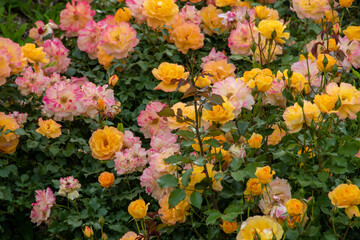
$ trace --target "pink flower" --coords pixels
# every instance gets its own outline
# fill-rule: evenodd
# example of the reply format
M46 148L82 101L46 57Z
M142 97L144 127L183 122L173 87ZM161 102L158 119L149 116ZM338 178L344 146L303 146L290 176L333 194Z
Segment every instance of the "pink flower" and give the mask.
M218 17L224 19L221 22L223 26L230 28L232 23L235 22L236 17L236 13L231 11L228 11L225 13L218 14Z
M129 23L125 22L121 22L116 25L107 25L102 34L101 46L105 50L106 54L118 59L122 59L127 57L129 53L134 51L134 47L139 43L139 39L136 38L136 32Z
M292 64L291 69L294 72L300 73L300 74L304 75L306 80L308 80L310 73L310 85L317 87L320 87L321 82L321 78L319 75L319 71L317 67L317 65L315 61L311 62L310 58L309 60L308 58L309 66L309 72L308 70L306 60L299 61Z
M71 59L67 57L68 55L69 50L64 46L60 39L56 38L55 39L49 40L44 41L43 45L43 49L45 53L46 52L50 59L50 63L56 61L56 65L51 67L45 68L45 72L49 75L53 73L54 72L58 73L62 73L66 72L67 69L70 64Z
M115 18L113 15L106 15L105 19L102 20L97 23L97 24L101 29L105 29L107 27L105 26L112 25L117 25L117 21L116 23Z
M196 8L192 5L186 4L181 10L179 13L179 17L183 19L184 22L188 23L192 23L198 25L200 25L201 22L201 18L198 14L198 12Z
M7 52L5 49L1 49L0 47L0 86L6 83L6 78L10 76L11 75L11 71L10 62L11 57Z
M44 105L43 109L43 113L49 117L54 116L54 120L59 121L63 120L68 120L72 121L74 116L77 116L84 112L84 108L83 104L81 100L83 96L83 94L79 86L74 84L70 84L64 81L60 81L62 82L55 83L54 86L48 88L45 95L43 99Z
M284 80L275 78L273 82L272 81L272 86L266 93L266 95L264 99L264 104L268 104L278 106L285 108L286 106L286 98L283 97L282 92L285 86Z
M26 63L27 62L23 63L24 60L22 54L19 44L15 43L9 39L0 37L0 86L4 84L6 80L7 75L12 74L16 74L22 71L23 67ZM9 72L9 68L11 69L10 74Z
M160 102L151 102L146 106L145 110L141 111L137 119L138 124L141 128L140 127L140 131L144 134L145 138L150 138L162 132L170 131L167 122L166 117L161 117L156 113L162 110L162 109L167 105Z
M8 115L14 119L15 119L15 120L20 127L21 127L25 126L23 124L27 121L28 113L20 113L16 111L13 112L8 114Z
M135 137L133 133L131 131L127 130L124 131L123 148L130 148L136 144L138 144L142 145L142 143L139 137Z
M81 184L79 183L78 179L76 179L72 176L68 176L68 177L60 179L60 189L58 193L59 196L66 196L68 199L73 200L79 197L80 196L77 190L81 188Z
M179 144L176 144L178 137L178 136L170 132L163 132L161 133L156 135L151 138L151 140L150 144L151 148L148 150L148 154L150 157L152 153L157 153L165 151L165 149L173 149L174 152L176 152L180 150L180 148Z
M21 77L17 77L15 81L15 82L18 86L18 88L21 92L21 94L26 96L33 92L35 94L40 97L47 87L50 81L50 78L45 76L43 70L40 69L38 72L33 72L32 66L25 69L25 70Z
M344 62L343 65L343 66L347 68L349 70L351 67L351 65L356 69L360 67L360 44L358 41L354 40L350 42L350 41L345 35L345 37L340 39L340 50L341 50L345 53L346 57L346 61L349 63L351 63L344 66Z
M251 45L253 41L251 33L248 22L245 21L244 23L238 22L237 27L236 29L231 31L230 36L228 40L228 46L230 49L232 54L236 54L251 55Z
M161 188L156 181L158 179L165 174L158 173L153 167L149 167L145 169L144 170L140 178L140 181L141 187L144 187L146 192L151 195L151 196L157 200L160 200L163 196L172 191L172 189L168 188Z
M35 43L39 46L41 46L43 42L43 37L44 37L50 34L53 34L54 30L59 28L59 26L54 23L50 18L48 24L45 25L44 22L40 21L35 22L36 27L29 30L29 37L35 40Z
M212 61L218 61L224 59L228 59L224 53L224 52L217 51L216 52L215 47L213 47L208 56L201 58L202 62L201 67L202 69L206 63Z
M89 21L93 20L92 16L96 13L93 9L92 11L90 5L87 1L78 1L76 4L74 0L71 1L73 2L68 2L65 9L61 11L60 16L60 28L64 31L66 31L66 36L71 37L77 36L78 35L78 31L85 27L86 23Z
M143 15L142 12L144 0L126 0L126 6L130 9L132 17L134 17L137 24L141 24L145 22L146 18L147 17Z
M103 29L94 21L89 21L84 28L78 31L78 36L79 34L77 41L78 48L82 51L84 51L90 55L88 56L92 59L96 59L97 57L97 46L99 45L100 41L100 36Z
M55 203L55 199L56 200L52 191L49 187L45 190L37 190L36 193L37 193L36 198L36 202L31 204L33 207L30 217L31 218L31 222L36 223L38 227L42 222L48 223L48 217L49 219L51 213L51 209Z
M145 166L147 163L146 151L145 149L141 147L141 143L137 143L132 146L123 150L116 152L116 157L114 161L115 163L115 171L116 169L118 175L121 175L127 173L132 173L138 171L142 171Z
M235 19L238 22L244 23L246 21L247 23L246 15L250 16L249 17L249 21L252 22L254 22L255 18L255 9L249 9L248 7L244 6L233 6L231 10L233 13L234 11L236 16Z
M293 0L292 3L293 3L293 7L291 7L291 10L295 11L297 15L300 19L309 18L314 20L315 21L320 20L324 15L327 10L330 10L329 0Z
M242 80L236 79L232 77L229 77L225 79L225 80L214 83L212 90L213 93L223 96L227 97L229 101L235 108L233 112L234 112L235 116L236 116L241 113L242 108L247 108L245 109L251 110L255 102L253 96L251 95L252 89L247 87L247 86Z

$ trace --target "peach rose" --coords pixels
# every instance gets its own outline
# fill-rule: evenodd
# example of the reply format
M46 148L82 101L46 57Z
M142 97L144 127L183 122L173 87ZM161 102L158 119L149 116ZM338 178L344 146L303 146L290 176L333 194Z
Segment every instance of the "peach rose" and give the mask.
M275 173L275 170L271 171L271 168L268 166L264 166L266 167L257 167L255 174L255 175L259 180L262 184L267 184L271 182Z
M259 179L257 178L251 178L247 181L246 186L246 190L244 191L244 195L251 196L258 196L262 194L263 193L263 189L261 187L261 183Z
M220 226L223 231L227 234L231 234L232 233L238 229L238 225L236 219L234 222L230 222L223 220L221 225Z
M56 138L60 136L61 134L61 125L55 122L54 120L50 119L44 121L42 118L39 118L38 120L39 128L35 130L37 132L49 139L50 138Z
M282 238L283 234L283 230L281 226L277 221L272 218L268 216L253 216L255 217L250 217L245 221L241 224L240 231L237 236L235 240L247 240L252 239L254 238L255 230L261 239L275 239L279 240Z
M114 174L107 172L102 172L98 178L98 181L102 187L107 188L108 188L113 185L115 179Z
M148 209L148 205L151 203L145 204L145 201L141 199L139 199L130 203L128 207L128 211L131 216L135 219L138 220L142 219L146 216Z
M178 83L172 83L172 80L179 79L187 79L189 75L189 72L185 72L185 71L184 67L180 65L164 62L159 65L159 67L152 70L152 74L153 74L155 78L161 81L161 83L155 87L155 90L161 90L165 92L172 92L176 90ZM189 87L188 83L187 85L180 87L179 90L181 92L185 92Z
M204 109L203 112L203 117L205 120L217 122L223 124L234 119L235 117L234 112L233 114L234 108L234 106L228 101L226 97L223 97L224 101L222 104L213 106L211 110Z
M175 4L174 0L145 0L143 4L143 8L142 12L147 18L147 23L150 27L155 28L157 28L165 24L166 25L170 25L175 21L177 14L178 16L179 9L177 5Z
M14 153L19 142L19 138L20 136L13 132L5 133L8 130L14 131L19 128L19 126L15 119L7 115L6 115L2 112L0 112L0 126L2 129L2 134L0 137L0 151L1 153L10 154Z
M109 160L113 158L114 158L116 152L120 150L122 148L123 144L123 140L124 136L122 132L118 131L115 127L111 127L105 126L105 128L96 130L92 135L89 141L89 144L92 151L92 155L95 159L102 160Z
M196 24L190 23L183 23L175 28L171 33L170 38L170 40L174 42L179 51L185 54L190 50L188 49L196 50L204 46L204 36L201 32L200 28Z

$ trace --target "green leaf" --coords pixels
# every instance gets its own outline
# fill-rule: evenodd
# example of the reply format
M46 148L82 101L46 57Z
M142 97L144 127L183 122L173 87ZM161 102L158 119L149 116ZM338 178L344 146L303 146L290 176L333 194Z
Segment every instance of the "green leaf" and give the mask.
M14 132L19 135L28 135L25 131L24 129L20 128L19 128L14 131Z
M195 191L191 194L190 198L191 204L196 207L200 209L201 209L201 207L203 199L201 193L197 191Z
M178 188L174 190L173 190L170 195L168 200L169 208L169 209L174 207L178 205L180 202L184 200L186 196L185 191L186 190Z
M184 187L187 187L190 181L190 178L192 174L193 170L192 168L187 170L186 170L181 179L181 182Z
M240 134L243 135L245 134L249 124L249 122L245 122L241 121L237 123L237 125L240 131Z
M210 139L206 140L202 143L210 145L212 147L213 147L217 148L221 146L221 145L217 140L213 139Z
M159 185L161 188L172 187L177 187L178 185L178 179L174 176L170 174L165 174L165 175L156 180Z
M222 214L217 210L213 209L208 211L207 212L205 212L209 214L206 220L206 225L214 224L221 216Z
M242 164L243 160L244 159L237 158L233 158L231 161L230 166L233 171L235 171L239 169Z
M235 172L231 172L231 175L235 181L244 181L246 177L246 173L243 171L239 171Z
M358 141L346 141L344 145L340 147L338 153L342 155L348 156L352 156L351 157L355 155L359 152L360 146L360 142Z
M205 157L201 156L203 157L200 157L193 162L198 166L204 166L205 164Z
M326 182L329 176L329 172L323 171L318 173L318 177L321 182Z
M191 131L185 130L181 130L177 132L174 134L185 137L189 139L193 139L195 138L195 134Z
M182 162L185 158L181 155L180 154L177 154L173 155L163 160L167 163L171 163L172 165L176 165L182 163Z
M30 150L32 148L36 148L38 146L38 142L34 141L35 140L28 139L27 142L27 146Z

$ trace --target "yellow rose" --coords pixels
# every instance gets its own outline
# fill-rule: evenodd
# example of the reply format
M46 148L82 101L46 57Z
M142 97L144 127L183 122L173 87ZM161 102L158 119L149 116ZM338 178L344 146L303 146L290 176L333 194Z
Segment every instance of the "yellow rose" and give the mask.
M317 66L318 70L322 72L331 72L333 67L336 63L336 59L331 56L327 54L320 54L318 55ZM324 60L326 56L327 62L327 63L325 67L324 66Z
M271 172L271 168L268 166L264 166L266 167L257 167L255 174L255 175L259 180L262 184L267 184L271 182L275 173L275 172L273 169Z
M192 105L187 106L187 104L180 102L178 102L172 106L172 109L175 113L176 114L179 108L182 112L182 115L192 120L195 120L195 113L194 106ZM186 130L188 129L189 123L184 121L185 122L178 122L176 116L172 117L168 117L168 123L169 129L176 130L174 129Z
M284 24L279 21L275 20L261 20L257 28L255 26L255 28L261 35L267 39L272 39L272 33L275 32L275 36L274 40L279 43L282 44L286 42L281 38L283 38L288 39L290 35L288 32L284 32L284 31L286 27Z
M114 19L117 23L122 22L129 22L131 18L131 12L129 8L125 7L123 8L118 9L116 13L115 14Z
M311 126L310 125L312 121L317 122L321 121L320 120L320 113L321 113L319 109L316 104L312 104L311 102L305 100L304 103L303 108L307 125Z
M111 63L114 58L113 56L109 55L107 55L104 49L100 46L98 46L96 55L100 64L103 65L106 70L112 65Z
M358 208L356 205L360 204L360 191L358 187L356 185L352 184L340 184L340 185L336 187L333 191L329 192L328 196L330 199L332 204L337 207L340 208L345 208L345 212L350 219L355 215L356 217L360 217L360 213Z
M102 172L98 178L98 181L102 187L107 188L108 188L113 185L115 179L114 174L107 172Z
M215 32L219 33L224 31L225 30L225 26L221 23L222 19L217 16L222 13L224 12L220 9L217 9L213 4L209 4L207 7L203 7L198 13L201 18L202 22L201 28L202 27L204 32L210 36Z
M270 9L265 6L259 5L255 7L255 16L260 19L267 19L269 17L270 13Z
M164 24L166 25L170 25L174 22L179 11L178 7L173 0L145 0L143 4L143 8L142 12L147 18L147 23L150 27L154 28L158 28Z
M291 216L298 216L302 213L303 205L301 201L297 199L291 199L286 202L285 206L287 210L287 213Z
M332 39L329 39L328 44L328 50L331 51L336 51L339 47L337 44L335 39L334 38L330 38Z
M290 133L294 133L300 131L302 128L304 121L303 111L301 107L296 103L294 104L296 105L286 108L285 112L284 110L283 118L287 127L288 128Z
M195 85L196 86L200 88L207 87L205 86L210 86L211 84L211 80L209 76L210 75L205 74L202 76L198 76L194 79Z
M252 148L258 149L262 146L261 145L263 139L262 135L255 133L253 133L251 137L248 141L249 146Z
M189 214L190 205L189 205L188 201L184 200L179 203L174 207L169 209L168 199L169 199L170 194L166 194L159 202L160 208L158 212L163 223L166 224L171 225L175 225L178 221L179 223L183 223L187 220L186 219Z
M338 100L330 95L326 94L321 94L323 95L315 95L314 99L314 103L315 103L322 113L327 113L331 112L334 108L337 101Z
M236 221L236 219L234 222L230 222L223 220L222 219L222 224L220 226L223 231L227 234L231 234L232 233L238 229L238 225Z
M3 112L0 112L0 128L2 128L2 134L0 137L0 151L1 153L10 154L14 153L19 142L19 137L21 137L13 132L10 132L6 134L4 133L8 130L14 131L19 128L19 126L16 121L16 120L9 116L4 114Z
M257 86L258 91L265 92L269 90L272 87L275 76L276 75L272 74L271 70L267 68L262 70L258 68L255 68L249 71L245 71L243 76L243 80L249 87L253 88Z
M187 79L189 75L189 72L185 72L185 71L184 67L180 65L164 62L159 65L159 67L152 70L152 74L153 74L155 78L161 81L161 83L155 87L155 90L161 90L165 92L171 92L175 91L178 85L178 83L172 83L172 80L177 79ZM179 89L180 92L185 92L189 87L188 83L187 85L183 86L182 85Z
M128 207L128 211L131 216L135 219L138 220L142 219L146 216L148 209L148 205L151 203L145 204L145 201L141 199L139 199L130 203Z
M351 6L354 0L339 0L340 7L341 6L346 8Z
M204 46L204 36L201 32L200 27L195 24L191 23L184 23L174 28L170 35L170 40L175 43L175 45L178 49L178 50L184 54L188 54L189 49L196 50Z
M29 62L34 63L42 63L46 64L49 63L49 59L45 58L47 53L43 52L43 47L36 48L36 45L32 43L28 43L21 47L22 54L23 52L24 57L26 57Z
M286 134L286 132L284 130L280 129L278 125L272 125L271 128L274 129L274 130L271 135L268 136L267 143L269 145L277 145Z
M245 221L241 224L240 231L237 236L235 240L250 240L254 239L255 231L260 237L260 239L269 240L274 239L274 237L278 240L282 238L283 234L283 230L281 226L277 221L272 218L268 216L253 216L255 217L250 217Z
M226 59L221 59L223 60L216 61L212 61L206 62L203 68L204 72L208 73L211 77L209 76L212 82L213 83L224 80L228 77L235 77L235 73L234 73L236 69L235 65L231 63L228 63Z
M217 7L234 6L236 2L236 0L216 0L215 4L216 4Z
M35 130L37 132L49 139L50 138L56 138L60 136L61 134L61 125L57 123L53 120L52 119L46 120L45 121L41 118L38 119L39 128Z
M113 158L114 158L116 152L120 150L122 148L123 144L123 140L124 136L122 132L118 131L115 127L111 127L105 126L105 128L96 130L92 135L89 141L89 144L92 151L92 155L95 159L102 160L109 160Z
M118 81L119 78L118 77L115 73L114 75L109 78L108 85L112 86L113 88L115 86Z
M302 224L304 227L308 219L308 217L306 213L307 209L307 205L306 202L302 201L298 201L301 203L302 208L300 209L298 209L299 205L295 206L293 206L295 210L295 212L301 212L297 215L290 215L290 213L288 218L287 216L286 222L287 220L287 225L292 229L297 226L296 225L296 224L302 222Z
M235 108L234 107L228 100L226 97L223 97L224 101L222 104L213 106L212 109L213 110L208 110L204 109L203 112L203 117L205 120L217 122L223 124L234 119L235 117L234 113L233 112Z
M262 194L263 193L263 189L261 187L261 183L259 179L257 178L251 178L247 181L246 186L246 190L244 191L244 195L251 196L258 196Z
M83 231L84 236L87 238L91 238L94 234L93 229L87 226L86 225Z
M348 28L342 32L348 37L348 39L352 41L355 40L360 42L360 26L348 26L350 27L346 27Z
M305 76L299 73L295 72L294 71L292 75L290 78L291 83L290 87L296 91L294 92L302 92L304 89L305 93L305 94L309 94L311 89L309 84L308 79L305 78ZM289 84L289 80L287 78L286 83Z

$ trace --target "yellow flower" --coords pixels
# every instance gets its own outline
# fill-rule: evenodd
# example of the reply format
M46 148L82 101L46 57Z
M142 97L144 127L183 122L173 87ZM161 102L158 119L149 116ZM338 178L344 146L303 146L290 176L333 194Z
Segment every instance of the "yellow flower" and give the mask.
M330 38L328 43L329 45L328 47L329 51L336 51L339 47L337 44L335 39L334 38Z
M340 7L341 6L346 8L351 6L354 0L339 0Z
M272 39L273 37L272 35L274 31L275 33L275 35L274 40L279 43L282 44L286 42L281 38L283 38L288 39L290 35L288 32L284 32L284 31L286 27L284 24L279 21L275 20L261 20L257 28L255 28L261 35L267 39Z
M216 4L217 7L234 6L236 2L236 0L216 0L215 4Z
M234 119L235 117L234 113L233 112L235 108L234 107L228 100L226 97L223 97L224 102L222 104L213 106L212 109L213 110L208 110L204 109L203 112L203 117L205 120L217 122L223 124Z
M13 132L8 132L7 134L3 133L9 130L14 131L19 128L19 126L15 120L11 117L7 115L6 115L2 112L0 112L0 128L2 128L2 134L0 137L0 151L1 153L10 154L14 153L19 142L19 137L21 137Z
M358 208L356 205L360 204L360 191L359 189L356 185L352 184L340 184L340 185L336 187L333 191L329 192L329 194L328 195L333 205L339 208L345 208L345 213L349 216L347 217L351 218L355 215L356 217L360 217L360 213Z
M170 38L170 40L174 42L179 51L185 54L190 50L188 49L196 50L204 46L204 36L201 32L200 28L196 24L190 23L183 23L175 28L171 33Z
M308 56L308 60L310 60L310 62L309 63L317 60L316 59L312 54L313 53L309 53ZM301 54L299 60L300 61L302 61L306 59L304 55ZM287 71L287 70L288 69L284 70Z
M148 205L151 203L145 204L145 201L141 199L139 199L130 203L128 207L128 211L131 216L135 219L138 220L142 219L146 216L148 209Z
M224 31L225 29L224 25L222 25L221 21L223 20L217 16L222 13L223 13L221 9L217 9L213 4L209 4L207 7L203 7L198 13L201 18L202 22L201 28L202 27L204 32L210 36L215 32L219 33Z
M182 111L182 115L192 120L195 120L195 115L194 106L192 105L187 106L185 103L179 102L172 106L172 109L176 114L179 108ZM172 117L168 117L168 123L169 129L176 130L174 129L186 130L188 129L189 123L185 122L178 122L176 116Z
M93 229L87 226L86 225L83 231L84 236L87 238L91 238L94 234Z
M209 76L210 75L205 74L202 76L198 76L194 79L195 85L196 86L200 88L207 87L205 86L210 86L211 84L211 80Z
M44 121L42 118L39 118L38 120L39 128L35 130L37 132L49 139L50 138L56 138L60 136L61 134L61 125L55 122L54 120L50 119Z
M188 201L184 200L179 203L174 207L169 209L168 199L169 199L170 194L166 194L159 202L160 208L158 212L163 223L166 224L170 225L174 225L178 222L183 224L186 220L186 218L189 214L190 205L189 205Z
M108 84L113 87L115 86L118 81L119 78L117 78L119 77L115 74L109 78L109 80Z
M223 220L222 219L222 224L220 226L222 229L226 234L230 234L237 230L238 229L238 225L236 221L236 219L234 222L230 222Z
M346 27L348 28L342 32L348 37L348 39L352 41L355 40L360 42L360 26L348 26L350 27Z
M281 226L277 221L272 218L268 216L256 216L252 217L249 217L246 221L241 224L240 231L237 236L236 240L253 240L256 233L260 236L260 239L265 240L270 240L275 239L272 237L274 237L278 240L282 238L283 234L283 230Z
M209 76L212 82L213 83L224 80L228 77L235 77L235 73L234 73L236 69L235 65L231 63L228 63L226 59L221 59L223 60L216 61L212 61L206 62L203 68L204 72L205 72L211 75L211 77Z
M304 121L303 111L301 107L296 103L294 104L296 105L286 108L285 112L284 110L283 118L287 127L288 128L290 133L294 133L300 131L303 125Z
M314 103L315 103L322 113L330 113L334 108L337 101L337 99L332 96L328 94L324 94L320 95L315 95L314 99Z
M259 179L257 178L251 178L247 181L246 186L246 190L244 191L244 195L251 196L258 196L262 194L263 193L263 189L261 187L261 183Z
M275 172L273 169L271 172L271 168L268 166L264 166L266 167L257 167L255 174L255 175L259 180L262 184L267 184L271 182L275 173Z
M249 146L252 148L258 149L262 146L261 145L263 139L262 135L255 133L253 133L251 137L248 141Z
M163 25L163 24L167 25L171 25L175 20L177 15L178 15L179 9L178 7L173 0L145 0L143 4L143 8L142 12L147 18L147 23L150 27L155 28L157 28Z
M106 172L102 172L98 178L98 181L102 187L107 188L108 188L113 185L115 179L114 174L110 173L105 171Z
M258 91L262 92L266 92L267 91L272 87L275 76L271 71L269 68L263 69L255 68L250 71L245 71L243 76L243 80L248 86L252 88L257 87Z
M302 222L303 227L306 223L308 219L308 217L306 213L307 209L307 205L306 202L302 201L298 201L301 203L301 209L299 208L300 206L298 202L293 202L293 204L295 204L290 207L289 205L290 211L290 212L293 211L296 213L301 212L297 215L290 215L290 213L288 218L287 216L286 222L287 220L287 224L292 230L296 225L296 223L298 223Z
M296 91L294 92L302 92L304 89L305 93L305 94L309 94L311 89L309 84L308 79L305 78L305 76L299 73L295 72L294 71L291 77L290 76L291 85L290 87ZM287 79L286 78L286 83L289 84L289 80Z
M259 5L255 7L255 14L257 18L262 19L266 19L270 20L269 17L270 17L271 11L272 9L266 7L266 6ZM276 19L270 19L273 20L278 20Z
M97 109L99 112L103 112L106 108L106 104L104 100L103 99L99 99L97 102Z
M128 232L124 235L123 236L123 237L119 239L121 240L134 240L138 239L139 236L134 232L130 231Z
M318 70L322 72L331 72L333 67L336 63L336 59L333 57L327 54L320 54L318 55L317 66ZM325 56L327 60L327 63L324 67L324 62Z
M277 145L286 134L286 132L284 130L280 129L278 125L272 125L271 128L274 129L274 130L271 135L268 136L267 144L270 145Z
M172 83L172 80L179 79L187 79L189 75L189 72L185 72L185 71L184 67L180 65L164 62L160 64L158 68L153 68L152 73L156 79L160 80L161 82L157 87L156 85L155 90L161 90L165 92L172 92L176 90L178 83ZM181 92L185 92L189 87L188 83L187 85L180 87L179 90Z
M118 9L116 13L115 14L114 19L117 23L122 22L129 22L131 18L131 12L129 8L125 7L123 8Z
M285 206L287 210L287 213L291 216L299 216L302 212L303 206L302 202L297 199L291 199L286 202Z
M49 59L45 58L47 53L43 52L43 47L36 48L36 45L32 43L28 43L21 47L21 50L24 55L28 60L29 62L34 63L42 63L46 64L49 63Z
M310 125L312 121L317 122L321 121L320 120L320 111L316 104L312 104L311 102L305 100L304 103L303 108L307 125L311 126Z
M124 136L122 132L118 131L115 127L111 127L105 126L105 128L96 130L92 135L89 141L89 144L92 151L92 155L95 159L102 160L109 160L113 158L114 158L116 152L120 150L122 148L123 144L123 140Z

